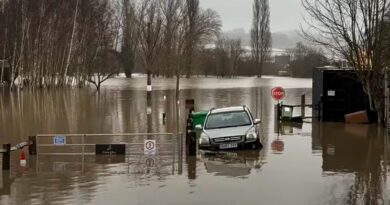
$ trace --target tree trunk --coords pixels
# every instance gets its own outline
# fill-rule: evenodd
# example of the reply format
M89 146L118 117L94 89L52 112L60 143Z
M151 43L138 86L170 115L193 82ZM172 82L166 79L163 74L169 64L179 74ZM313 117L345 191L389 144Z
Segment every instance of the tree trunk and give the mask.
M2 57L3 62L2 60L1 70L0 83L1 85L4 81L5 64L5 55L6 51L5 46L4 44L3 59Z
M180 86L179 88L180 84L180 76L178 73L176 76L176 91L175 89L176 93L175 91L176 102L180 101L179 100L179 90Z
M147 86L151 86L151 73L149 69L147 72Z
M259 68L259 73L257 77L260 78L262 77L262 73L263 67L262 63L260 61Z
M78 9L79 0L76 1L76 6L73 21L73 25L71 37L70 42L69 49L68 53L67 60L63 77L64 82L68 74L68 70L69 68L72 55L73 44L74 42L76 26L77 21Z
M7 34L7 28L5 28L4 36L5 36L4 42L3 53L1 69L0 83L1 85L4 81L4 79L5 73L4 75L5 69L5 64L6 50Z
M97 92L100 92L101 84L100 82L99 82L95 84L96 86Z

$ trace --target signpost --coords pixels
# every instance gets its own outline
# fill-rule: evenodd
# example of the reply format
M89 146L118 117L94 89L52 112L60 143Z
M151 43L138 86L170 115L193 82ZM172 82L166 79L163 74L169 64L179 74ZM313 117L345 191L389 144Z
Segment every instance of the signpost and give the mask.
M285 96L285 90L281 87L274 87L271 91L271 95L274 100L278 101L282 100Z
M280 127L280 123L281 113L281 106L279 102L280 100L284 99L285 95L285 91L282 87L278 86L279 87L275 87L271 90L271 94L272 98L278 102L276 106L275 104L275 132L276 130L279 136Z
M145 140L144 143L144 154L147 155L155 155L156 153L156 140Z

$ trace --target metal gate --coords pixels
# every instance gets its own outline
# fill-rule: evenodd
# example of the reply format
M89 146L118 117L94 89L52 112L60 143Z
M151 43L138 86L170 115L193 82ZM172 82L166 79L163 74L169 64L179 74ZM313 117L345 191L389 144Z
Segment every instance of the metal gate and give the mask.
M36 151L36 171L51 169L56 172L67 171L74 169L78 172L83 172L89 167L85 165L112 163L121 164L128 167L128 174L132 174L148 170L159 169L164 168L165 172L170 169L169 174L173 174L176 170L180 173L182 170L182 158L181 153L183 150L180 139L181 135L176 135L172 133L124 133L122 134L40 134L35 137ZM97 156L97 150L98 146L105 146L115 151L114 146L124 147L124 153L107 152L101 156ZM145 140L155 140L156 144L156 154L145 154L144 150Z
M168 153L173 151L177 142L177 138L175 134L171 133L125 133L121 134L41 134L36 136L36 154L39 155L96 155L96 145L126 145L126 154L137 154L144 153L143 150L144 140L149 139L156 140L157 149L157 153L162 154Z

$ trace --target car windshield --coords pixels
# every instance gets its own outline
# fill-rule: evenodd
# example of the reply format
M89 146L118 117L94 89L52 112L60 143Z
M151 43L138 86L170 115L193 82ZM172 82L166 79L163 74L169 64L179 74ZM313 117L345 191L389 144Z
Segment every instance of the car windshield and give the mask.
M226 112L210 114L207 119L205 126L205 129L216 129L220 128L233 127L251 125L251 121L246 111L237 111L233 112Z

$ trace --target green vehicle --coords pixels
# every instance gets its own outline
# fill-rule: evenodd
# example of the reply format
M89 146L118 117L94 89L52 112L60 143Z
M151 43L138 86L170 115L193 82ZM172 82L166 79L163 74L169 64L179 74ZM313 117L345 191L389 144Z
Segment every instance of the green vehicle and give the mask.
M191 127L193 130L196 129L197 126L201 125L203 127L205 120L206 117L208 113L207 111L203 111L199 112L195 112L190 114L191 122Z

